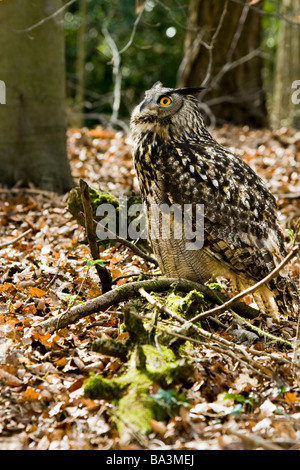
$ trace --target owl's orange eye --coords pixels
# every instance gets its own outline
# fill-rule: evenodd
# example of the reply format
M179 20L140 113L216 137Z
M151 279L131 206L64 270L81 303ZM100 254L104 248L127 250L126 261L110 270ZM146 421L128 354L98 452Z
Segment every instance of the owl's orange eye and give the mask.
M160 105L162 105L166 106L171 104L172 102L171 98L169 96L163 95L165 96L161 96L158 101Z

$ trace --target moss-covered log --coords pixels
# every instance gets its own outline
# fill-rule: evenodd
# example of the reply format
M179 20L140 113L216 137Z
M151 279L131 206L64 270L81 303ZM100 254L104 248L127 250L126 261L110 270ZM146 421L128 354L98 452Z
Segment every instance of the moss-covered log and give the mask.
M173 414L177 414L179 405L187 402L183 394L179 392L180 384L193 377L193 369L186 359L177 359L172 349L162 346L159 351L154 345L145 344L136 347L129 357L127 371L117 378L109 379L104 378L100 375L90 377L84 384L84 392L87 397L95 399L105 399L113 402L117 406L114 418L120 431L127 426L132 430L144 433L152 432L151 420L166 420ZM168 404L163 398L166 391L173 398ZM154 383L156 392L159 385L161 400L157 399L153 389Z
M118 410L113 414L120 432L125 425L137 432L148 433L152 431L151 420L165 420L173 414L177 412L180 405L188 402L180 390L182 383L193 377L193 369L188 357L177 353L173 348L162 344L158 345L158 339L154 340L151 326L145 326L144 322L138 315L138 304L133 300L124 307L124 327L130 337L122 341L107 339L101 339L92 343L92 349L106 355L121 357L126 363L126 370L118 377L110 379L105 378L101 375L92 376L84 383L84 392L87 397L95 399L105 399L113 402Z

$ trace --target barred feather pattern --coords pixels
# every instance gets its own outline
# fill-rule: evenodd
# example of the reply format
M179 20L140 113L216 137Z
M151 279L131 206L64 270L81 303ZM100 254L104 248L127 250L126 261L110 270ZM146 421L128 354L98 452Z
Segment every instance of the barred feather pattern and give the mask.
M201 282L206 282L219 276L230 276L237 290L241 290L257 282L270 273L282 260L286 254L283 234L278 222L276 201L261 178L240 158L216 142L206 128L201 114L198 100L190 94L190 89L177 89L164 88L161 83L157 83L145 93L145 98L133 111L131 119L131 128L134 145L133 155L137 175L143 199L149 215L153 204L176 204L182 207L186 204L204 204L204 246L198 250L187 250L184 235L181 239L162 237L150 239L153 249L163 273L171 277L179 277ZM277 277L255 294L255 300L259 308L272 315L297 313L300 305L298 288L287 272L283 271ZM166 106L161 104L162 97L168 97L171 104Z

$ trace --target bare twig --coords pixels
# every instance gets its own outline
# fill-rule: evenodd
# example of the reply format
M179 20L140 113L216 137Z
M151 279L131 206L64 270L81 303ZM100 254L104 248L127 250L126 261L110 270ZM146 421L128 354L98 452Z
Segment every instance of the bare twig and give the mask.
M112 59L113 69L112 71L114 83L114 92L113 96L114 96L112 108L111 122L115 124L118 119L118 115L120 106L121 98L121 94L122 74L120 69L121 63L120 53L115 42L106 27L102 27L102 32L112 53Z
M209 53L209 57L206 75L201 85L201 86L205 86L209 80L211 76L212 65L213 59L213 50L215 43L215 42L220 31L225 17L227 12L228 4L228 0L226 0L218 25L213 35L210 43L208 47Z
M37 23L27 28L23 29L12 29L13 32L18 33L29 32L35 29L43 24L47 21L50 20L61 13L64 10L70 6L78 0L71 0L65 4L60 8L50 15L44 18Z
M3 193L8 193L17 194L21 193L36 194L40 194L47 197L51 198L53 197L57 197L57 195L55 192L44 190L42 190L38 188L30 188L18 187L15 187L11 188L0 188L0 194Z
M149 273L149 274L142 272L138 272L140 273L134 273L122 275L119 276L113 280L112 284L117 284L118 281L124 279L134 277L138 277L142 275L142 276L147 277L162 276L162 274L157 274Z
M99 251L96 239L96 232L94 227L93 214L93 210L90 202L89 191L89 187L87 183L82 180L80 180L81 197L83 205L85 218L85 225L88 242L92 257L95 261L99 260ZM110 274L106 267L98 264L94 264L96 269L102 286L102 292L105 293L111 289L111 283L112 279Z
M189 75L192 64L199 53L200 49L200 46L205 44L208 48L209 47L202 39L204 32L205 31L201 30L196 37L192 42L189 48L185 53L179 66L177 74L177 80L178 86L184 86L185 81L185 77Z
M132 45L136 31L137 27L139 23L145 8L145 3L139 13L133 25L132 31L129 40L125 46L120 50L118 48L113 38L105 26L101 29L104 36L111 51L112 55L111 63L113 64L113 69L112 71L114 83L114 91L113 96L114 96L112 108L112 113L110 121L112 124L116 124L121 125L118 118L121 100L122 71L121 68L121 54L123 53Z
M173 311L166 306L162 304L156 300L148 293L142 288L138 290L148 301L149 303L163 311L168 314L181 323L184 324L186 323L181 316L178 315ZM244 319L233 312L234 315L238 317L238 319L246 323L249 328L254 329L258 334L266 336L275 341L283 342L285 344L291 347L293 347L292 343L288 341L270 334L265 332L260 329L256 327L254 328L250 323L245 321ZM189 321L189 325L193 323L194 323L194 318Z
M114 233L106 227L104 227L101 223L94 220L95 223L101 225L105 230L109 238L109 239L118 241L118 242L127 247L134 253L138 256L155 265L156 266L158 266L157 260L153 257L149 255L142 250L140 248L130 241L121 237Z
M12 245L28 235L28 234L32 232L32 230L34 229L30 228L22 234L17 237L13 239L8 241L1 244L0 245L0 250L7 247L8 246Z
M147 300L152 305L163 311L184 325L184 333L193 330L198 334L206 339L209 343L209 347L219 352L223 352L234 359L246 364L253 370L266 378L270 378L272 375L272 371L266 367L253 360L243 347L235 344L203 329L186 320L175 312L155 299L141 287L139 291ZM201 344L203 344L201 341L174 330L170 331L163 330L164 334L169 334L176 337ZM157 329L162 329L159 325L154 325ZM215 344L211 344L211 342L220 344L220 346L216 346Z
M259 14L270 18L275 18L286 22L292 26L294 26L298 28L300 27L299 21L296 19L295 21L290 18L287 16L280 13L273 13L265 11L265 10L254 5L249 4L250 8L255 11ZM233 2L239 4L244 5L244 0L230 0ZM280 6L281 2L280 3L278 2Z
M246 320L234 312L232 312L232 315L240 322L244 324L250 329L254 331L261 336L268 338L273 341L280 342L292 348L293 348L293 343L283 338L278 337L268 332L264 331Z
M141 7L139 10L139 14L138 14L136 19L133 25L132 31L128 42L127 43L119 52L120 55L124 53L132 44L135 36L137 27L140 21L146 5L146 1Z
M213 79L210 85L211 87L212 88L216 86L219 82L223 76L224 74L233 69L257 56L261 54L261 50L262 49L258 48L251 51L245 55L234 61L227 63L225 63L218 73Z
M144 297L145 297L148 302L153 306L166 313L178 321L182 324L186 323L186 322L181 316L177 314L172 310L167 307L167 306L162 304L151 296L142 286L139 290L139 293Z
M239 21L237 29L235 32L233 39L232 39L230 47L227 53L227 62L231 61L232 60L232 56L236 48L239 39L243 29L249 10L250 6L247 2L243 7Z

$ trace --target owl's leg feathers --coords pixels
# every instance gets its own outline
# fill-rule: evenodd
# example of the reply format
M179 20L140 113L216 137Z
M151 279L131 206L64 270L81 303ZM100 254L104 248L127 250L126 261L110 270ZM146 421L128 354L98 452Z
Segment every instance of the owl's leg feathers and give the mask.
M300 302L299 291L294 281L288 276L279 276L267 284L263 285L256 291L252 293L253 298L258 308L266 314L278 320L284 318L290 315L297 318L300 311ZM241 292L256 283L253 281L246 282L248 281L237 276L234 282L237 290Z
M278 276L270 282L270 286L274 294L275 300L279 310L283 313L292 315L293 316L298 315L300 311L300 294L295 282L287 275L280 275Z

